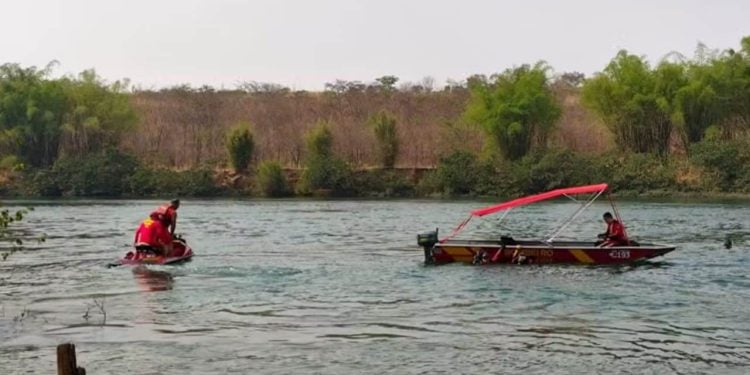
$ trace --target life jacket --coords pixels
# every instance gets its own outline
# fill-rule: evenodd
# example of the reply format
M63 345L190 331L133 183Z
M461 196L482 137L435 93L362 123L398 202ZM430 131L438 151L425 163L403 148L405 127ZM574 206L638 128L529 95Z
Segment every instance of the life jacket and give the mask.
M619 221L614 220L608 225L607 232L607 236L610 241L614 241L618 242L627 243L628 239L623 226Z
M161 222L148 218L141 223L135 234L134 244L137 246L140 245L146 245L154 247L159 247L171 243L171 237L169 233Z
M154 211L150 215L150 219L160 221L166 227L174 223L176 215L175 209L169 204L164 205L160 206Z

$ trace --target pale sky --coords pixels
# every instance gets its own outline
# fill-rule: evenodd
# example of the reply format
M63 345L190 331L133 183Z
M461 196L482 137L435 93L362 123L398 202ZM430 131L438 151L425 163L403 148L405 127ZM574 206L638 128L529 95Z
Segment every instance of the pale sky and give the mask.
M155 88L184 83L232 88L240 81L276 82L297 89L322 90L325 83L340 79L369 82L382 75L396 75L403 81L417 81L429 75L441 83L449 78L460 80L472 74L490 74L520 64L546 60L557 72L580 71L589 74L601 70L620 48L648 57L653 63L673 50L691 56L698 41L716 49L737 48L742 37L750 34L750 0L677 0L627 1L593 0L527 1L329 0L0 0L0 63L43 66L52 60L60 61L56 74L74 73L91 67L108 80L127 78L143 88Z

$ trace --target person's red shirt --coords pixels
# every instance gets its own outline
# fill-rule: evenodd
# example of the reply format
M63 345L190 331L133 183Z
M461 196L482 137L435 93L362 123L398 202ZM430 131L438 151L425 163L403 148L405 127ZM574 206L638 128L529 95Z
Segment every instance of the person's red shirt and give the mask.
M620 222L616 220L612 220L608 225L607 230L607 240L620 243L627 243L628 240L625 231L624 226Z
M161 220L165 227L169 227L169 226L174 224L176 219L176 209L169 204L165 204L157 208L155 211L150 214L150 218L154 220Z
M161 247L170 244L172 240L170 235L161 222L149 218L142 222L136 232L134 243L137 245L148 245L154 247Z

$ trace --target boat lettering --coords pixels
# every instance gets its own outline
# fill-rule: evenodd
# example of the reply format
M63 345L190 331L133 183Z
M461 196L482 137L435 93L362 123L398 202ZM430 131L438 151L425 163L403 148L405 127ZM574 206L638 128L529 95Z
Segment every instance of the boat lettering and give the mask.
M628 250L613 250L609 252L609 256L612 258L617 259L630 259L630 251Z
M512 256L518 251L518 255L529 257L543 257L552 258L554 255L554 251L550 249L506 249L503 254L505 255Z

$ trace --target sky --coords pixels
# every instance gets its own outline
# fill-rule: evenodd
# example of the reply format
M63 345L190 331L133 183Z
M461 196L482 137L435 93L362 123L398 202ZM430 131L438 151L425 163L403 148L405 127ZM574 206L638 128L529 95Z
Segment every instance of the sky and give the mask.
M179 84L210 85L229 89L244 81L274 82L299 90L323 90L325 83L338 79L370 82L383 75L395 75L403 81L418 81L428 76L441 83L448 79L461 80L473 74L491 74L521 64L545 60L558 72L577 71L590 75L601 70L621 48L646 57L654 63L674 50L690 57L699 41L715 49L737 48L742 37L750 35L750 0L654 0L650 1L570 0L563 1L415 0L29 0L0 0L0 62L42 67L56 59L55 74L73 74L92 67L107 80L127 78L141 89L156 89Z

